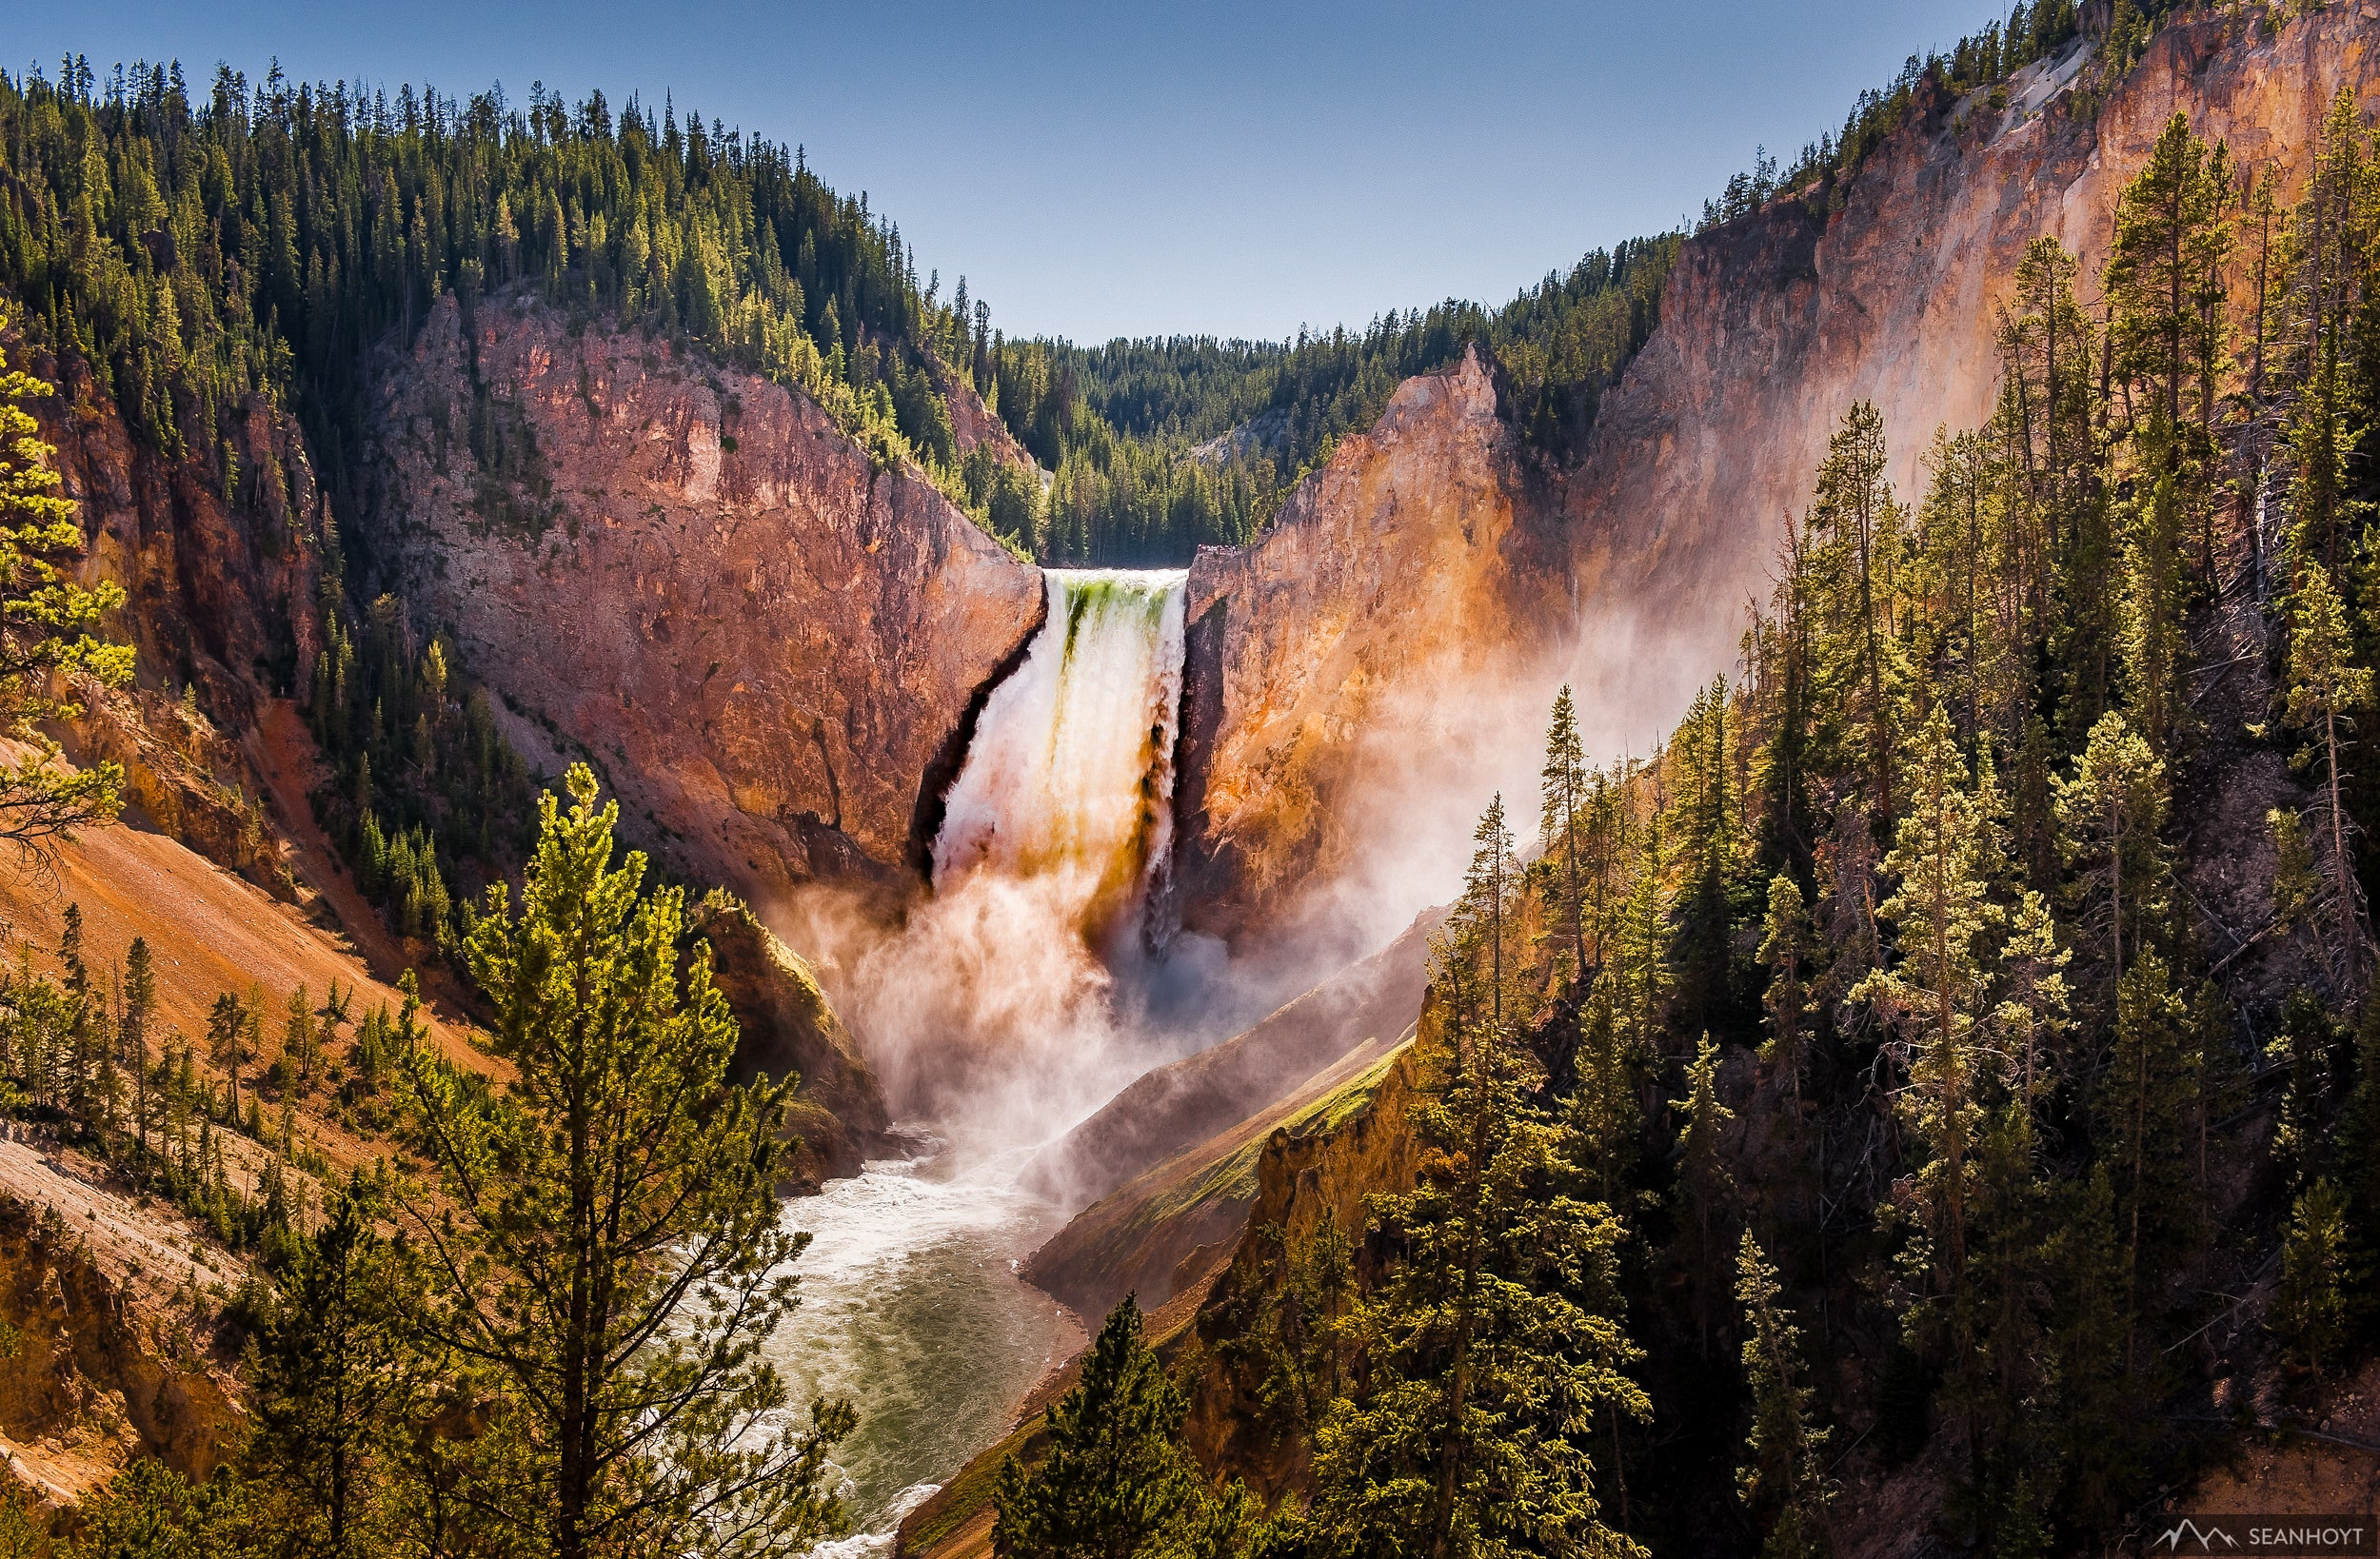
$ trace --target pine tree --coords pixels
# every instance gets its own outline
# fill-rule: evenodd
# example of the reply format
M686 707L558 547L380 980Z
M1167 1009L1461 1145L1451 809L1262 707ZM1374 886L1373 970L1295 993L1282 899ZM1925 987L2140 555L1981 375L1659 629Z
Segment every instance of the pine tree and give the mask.
M2182 601L2180 551L2191 529L2205 530L2201 552L2211 566L2214 411L2227 341L2223 274L2231 250L2229 153L2193 136L2185 116L2175 113L2153 145L2144 167L2119 196L2112 250L2102 281L2110 299L2112 341L2119 373L2143 391L2145 405L2136 406L2133 438L2140 456L2146 501L2138 505L2127 557L2134 708L2151 743L2165 751L2179 713L2175 703Z
M1719 1227L1731 1214L1736 1186L1722 1151L1721 1137L1735 1114L1716 1098L1717 1052L1706 1034L1685 1073L1686 1097L1669 1101L1682 1118L1676 1146L1678 1167L1675 1197L1680 1250L1695 1294L1697 1330L1702 1356L1709 1357L1713 1290L1719 1284L1725 1240Z
M2125 1506L2141 1451L2143 1426L2128 1351L2131 1337L2125 1256L2116 1233L2117 1217L2111 1177L2104 1165L2064 1190L2043 1257L2053 1299L2045 1372L2045 1399L2058 1403L2060 1411L2036 1427L2047 1443L2045 1460L2059 1469L2064 1517L2082 1530L2102 1528Z
M2278 1031L2264 1048L2267 1061L2281 1068L2283 1080L2271 1153L2291 1195L2301 1192L2329 1167L2331 1144L2327 1131L2332 1092L2330 1057L2343 1034L2314 993L2299 988L2284 1000Z
M322 1227L296 1239L288 1264L273 1273L273 1295L251 1349L258 1431L249 1451L252 1464L288 1495L282 1511L283 1536L307 1553L334 1556L368 1551L385 1539L389 1512L381 1507L394 1438L411 1431L417 1395L427 1388L424 1360L408 1340L423 1283L408 1250L381 1236L376 1228L377 1197L360 1171L329 1201Z
M2166 808L2163 763L2117 714L2111 712L2092 726L2073 778L2053 777L2055 815L2066 858L2080 869L2080 885L2107 939L2110 990L2119 984L2147 930L2162 913L2167 862L2158 838Z
M2354 97L2343 88L2325 119L2315 149L2312 173L2291 225L2289 248L2293 262L2285 303L2292 340L2288 376L2295 391L2282 429L2283 451L2289 466L2290 547L2295 561L2317 562L2335 579L2349 560L2354 515L2347 475L2358 399L2348 365L2352 325L2380 212L2374 198L2375 174Z
M2008 1085L2030 1112L2056 1086L2063 1069L2053 1050L2070 1028L2070 988L2064 973L2072 958L2071 951L2060 944L2054 918L2043 895L2028 890L2009 918L2011 930L1998 957L2002 997L1992 1016L2000 1037Z
M207 1058L222 1068L230 1080L230 1118L237 1122L240 1117L240 1066L245 1058L240 1053L240 1033L248 1024L248 1016L240 1007L240 998L225 990L214 997L214 1006L207 1010Z
M1317 1433L1312 1529L1327 1551L1459 1559L1556 1549L1621 1555L1639 1551L1602 1520L1591 1460L1577 1435L1604 1412L1644 1413L1643 1392L1621 1372L1638 1356L1619 1322L1616 1262L1623 1229L1604 1205L1579 1199L1587 1173L1568 1155L1575 1137L1540 1102L1541 1075L1493 1000L1505 837L1497 806L1482 819L1466 892L1437 948L1420 1052L1428 1071L1412 1117L1423 1156L1413 1192L1374 1198L1379 1233L1400 1254L1359 1316L1366 1368L1362 1390L1334 1407Z
M1968 1343L1947 1386L1967 1445L1966 1499L1993 1553L2043 1553L2047 1537L2037 1532L2048 1494L2035 1474L2042 1434L2031 1409L2051 1398L2043 1297L2052 1283L2045 1250L2053 1213L2053 1185L2042 1172L2033 1104L2013 1090L1986 1118L1974 1143L1970 1259L1964 1292L1954 1295L1951 1332Z
M1877 1006L1900 1036L1910 1087L1896 1095L1896 1109L1931 1155L1917 1177L1943 1268L1937 1292L1954 1293L1965 1277L1970 1151L1980 1118L1976 1024L1988 1009L1981 940L2002 917L1988 896L1981 853L1992 809L1969 790L1966 767L1946 712L1937 705L1911 738L1903 780L1904 813L1885 868L1899 885L1879 912L1894 927L1900 961L1871 973L1852 994Z
M1196 1467L1177 1441L1188 1405L1144 1340L1141 1313L1129 1295L1108 1316L1083 1363L1080 1382L1043 1416L1048 1452L1029 1472L1012 1453L1000 1468L994 1493L993 1551L1006 1559L1153 1559L1164 1543L1197 1521L1206 1495Z
M1553 707L1540 777L1542 805L1540 830L1546 858L1552 864L1556 890L1554 924L1568 926L1573 953L1573 979L1582 984L1588 977L1581 857L1585 820L1581 814L1587 803L1586 770L1570 686L1562 686Z
M1790 875L1780 873L1771 880L1758 958L1772 972L1763 1003L1770 1036L1759 1053L1773 1078L1790 1100L1789 1124L1798 1134L1803 1109L1803 1084L1809 1059L1808 1027L1811 989L1807 972L1812 956L1809 919L1801 891Z
M268 1531L250 1489L227 1467L202 1484L193 1485L154 1456L136 1457L101 1492L82 1505L80 1528L72 1550L78 1559L245 1559L264 1553Z
M2302 564L2290 602L2291 627L2287 671L2287 719L2291 725L2307 733L2311 743L2305 757L2317 764L2324 787L2324 831L2330 876L2331 914L2342 992L2350 1004L2359 999L2363 943L2360 891L2349 840L2350 822L2342 795L2347 780L2342 758L2354 727L2355 714L2373 702L2373 673L2354 662L2346 611L2324 567L2310 561Z
M2143 1307L2154 1299L2167 1271L2194 1233L2184 1150L2187 1127L2196 1107L2201 1058L2162 957L2152 949L2137 957L2119 986L2113 1044L2099 1090L2100 1138L2115 1168L2116 1213L2120 1221L2126 1308L2125 1363L2128 1372L2138 1367L2138 1332Z
M1619 905L1602 983L1609 985L1619 1052L1638 1067L1648 1063L1661 1051L1660 1039L1667 1034L1676 975L1670 960L1670 898L1665 881L1668 863L1658 814L1655 815L1626 876L1627 893Z
M520 913L494 885L465 951L491 1010L492 1050L518 1076L502 1095L474 1088L422 1046L409 1047L406 1079L422 1144L441 1171L441 1201L408 1200L408 1222L444 1281L421 1318L432 1336L467 1362L493 1400L488 1460L460 1469L489 1529L579 1559L630 1538L658 1550L694 1543L740 1554L809 1539L838 1528L842 1513L823 1483L825 1452L852 1425L847 1404L821 1401L802 1430L787 1424L785 1387L759 1351L795 1299L787 1265L806 1241L781 1230L775 1194L779 1124L793 1079L736 1086L726 1080L737 1032L703 946L681 972L682 892L642 892L645 858L636 852L612 868L617 804L595 808L596 781L583 764L568 773L569 813L546 796Z
M1813 685L1814 703L1839 711L1840 729L1835 740L1864 760L1868 791L1881 818L1894 816L1893 701L1903 680L1891 631L1894 576L1903 542L1903 514L1885 473L1887 456L1881 415L1872 404L1860 401L1846 413L1818 469L1808 522L1813 567L1824 592L1823 622L1816 636L1822 670Z
M2307 1374L2327 1374L2340 1361L2350 1338L2350 1295L2365 1293L2365 1275L2354 1259L2346 1197L2336 1184L2327 1178L2313 1182L2295 1200L2283 1240L2281 1273L2270 1325L2282 1341L2285 1360L2294 1369Z
M149 1091L149 1030L156 1011L157 990L153 960L145 938L135 937L128 948L118 1029L118 1049L124 1065L131 1069L135 1079L137 1140L145 1159L149 1148L149 1133L151 1116Z
M1753 1423L1745 1444L1750 1460L1736 1472L1741 1497L1760 1517L1767 1532L1762 1547L1763 1559L1812 1559L1828 1551L1824 1529L1825 1508L1831 1496L1822 1457L1830 1433L1814 1423L1798 1326L1776 1302L1782 1292L1776 1273L1749 1229L1744 1231L1737 1259L1736 1299L1744 1306L1745 1331L1742 1358L1753 1399Z
M318 1038L312 999L306 986L302 983L291 992L285 1005L282 1050L287 1071L282 1086L288 1091L310 1091L318 1054Z
M1677 903L1676 960L1679 1018L1688 1031L1726 1023L1735 1016L1735 975L1730 936L1736 868L1738 807L1732 784L1729 694L1724 679L1717 679L1701 692L1672 741L1671 759L1677 780L1675 807L1682 891Z
M2002 602L1995 566L2008 541L2005 508L2009 486L1994 442L1972 431L1954 436L1939 428L1925 462L1933 477L1919 511L1917 555L1929 620L1922 626L1934 644L1913 655L1914 661L1936 664L1942 701L1956 711L1961 743L1973 745L1988 722L2007 729L2017 709L2021 635L2007 631L2023 621L2016 602Z
M1997 331L2005 380L1993 424L2013 485L2010 551L2016 579L2014 625L2024 662L2049 661L2062 684L2046 689L2060 706L2022 708L2013 713L2016 731L2056 714L2063 734L2077 743L2112 702L2118 634L2116 601L2117 556L2101 455L2103 397L2093 369L2101 345L2074 293L2081 264L2054 239L2045 235L2031 242L2014 274L2014 298Z
M1597 979L1580 1015L1579 1043L1574 1056L1575 1080L1569 1105L1569 1125L1578 1143L1578 1161L1594 1166L1597 1197L1608 1204L1616 1204L1636 1165L1642 1119L1640 1103L1643 1057L1631 1041L1614 1006L1617 979L1608 977Z
M1791 872L1807 871L1818 838L1811 779L1817 712L1813 708L1814 622L1819 591L1813 560L1813 534L1788 520L1779 544L1775 582L1767 614L1756 619L1747 636L1755 715L1754 728L1768 733L1755 750L1751 772L1763 858L1780 862Z
M1354 1247L1327 1207L1317 1228L1304 1239L1293 1239L1279 1223L1268 1224L1252 1232L1271 1254L1247 1293L1234 1297L1247 1306L1231 1350L1253 1357L1262 1371L1256 1393L1277 1442L1293 1433L1307 1439L1344 1387L1348 1366L1352 1310L1358 1295Z
M1464 890L1451 926L1453 944L1458 950L1448 967L1459 963L1463 977L1455 983L1458 998L1472 1004L1470 1023L1483 1026L1489 1041L1500 1043L1507 1034L1507 1025L1519 1017L1517 982L1522 965L1517 941L1519 907L1515 897L1519 875L1500 794L1496 795L1474 831L1475 853L1466 873Z
M0 841L37 851L69 839L76 827L111 820L120 808L121 765L109 760L68 770L55 765L60 747L41 727L73 720L83 712L80 704L48 691L80 675L107 687L123 685L133 674L133 650L100 638L102 616L122 607L127 597L112 581L87 589L66 569L85 549L75 502L56 495L62 480L54 466L55 451L40 439L38 424L20 402L52 393L50 385L7 364L0 354L0 726L25 752L0 765ZM8 335L12 322L0 313L0 338Z

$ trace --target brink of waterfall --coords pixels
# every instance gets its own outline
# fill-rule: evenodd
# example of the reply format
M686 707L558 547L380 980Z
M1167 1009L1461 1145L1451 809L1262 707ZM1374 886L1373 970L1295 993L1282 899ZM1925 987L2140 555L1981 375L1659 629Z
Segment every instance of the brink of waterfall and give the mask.
M1047 615L1021 667L993 691L947 802L933 852L933 878L938 892L979 871L1049 879L1087 940L1107 952L1126 952L1129 933L1160 941L1163 928L1149 924L1148 908L1160 900L1173 827L1174 756L1182 681L1185 571L1177 570L1044 569Z

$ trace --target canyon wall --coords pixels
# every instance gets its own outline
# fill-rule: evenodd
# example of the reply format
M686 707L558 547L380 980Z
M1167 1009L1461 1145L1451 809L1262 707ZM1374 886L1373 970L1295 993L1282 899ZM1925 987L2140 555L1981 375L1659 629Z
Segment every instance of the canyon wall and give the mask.
M1934 429L1980 424L1997 395L1994 317L2026 242L2049 232L2084 256L2090 305L2119 194L2173 112L2229 145L2237 163L2298 186L2323 113L2343 86L2369 104L2380 80L2373 7L2336 7L2276 30L2262 21L2214 19L2166 28L2122 81L2107 89L2079 43L2010 82L2005 109L1920 88L1909 118L1858 169L1831 217L1788 197L1687 242L1663 295L1660 325L1603 402L1582 463L1566 473L1537 466L1496 410L1493 369L1475 359L1405 385L1369 435L1345 441L1260 539L1238 552L1202 552L1192 571L1192 653L1180 843L1185 922L1232 936L1317 914L1354 923L1372 946L1456 882L1478 809L1501 788L1526 839L1545 711L1558 683L1573 683L1593 757L1644 752L1713 677L1731 670L1751 602L1767 599L1775 549L1845 409L1864 398L1883 411L1897 487L1914 500Z
M1299 485L1265 535L1242 549L1201 548L1191 569L1178 865L1187 925L1233 937L1283 911L1317 882L1343 880L1396 802L1462 810L1481 726L1503 712L1477 695L1505 667L1542 649L1562 587L1563 554L1552 497L1524 461L1489 362L1474 349L1448 370L1405 381L1371 432L1345 440L1328 464ZM1390 934L1413 918L1417 902L1378 929ZM1344 883L1357 897L1377 897L1378 885ZM1342 901L1330 907L1363 918L1364 906Z
M1849 181L1844 207L1823 222L1792 199L1688 243L1666 289L1660 326L1602 406L1587 457L1561 494L1580 588L1581 622L1629 602L1656 603L1659 618L1638 622L1643 669L1661 680L1664 660L1683 668L1660 689L1676 707L1734 655L1747 600L1766 597L1785 518L1800 513L1829 435L1854 402L1872 401L1882 413L1896 487L1912 502L1923 488L1922 455L1936 427L1973 428L1989 418L1999 387L1994 328L2026 243L2049 233L2083 257L2085 306L2095 306L2118 197L2174 112L2229 146L2237 166L2298 187L2325 112L2342 86L2369 105L2380 84L2372 7L2337 7L2274 30L2259 21L2212 19L2166 28L2125 79L2100 98L2086 61L2042 62L2011 83L2008 108L1920 90L1909 120Z
M285 899L296 895L262 803L267 764L250 738L268 701L289 688L319 647L313 604L322 579L326 506L298 424L256 396L220 419L234 471L227 485L211 460L171 459L136 434L81 360L26 351L13 336L4 342L10 360L54 385L54 393L25 402L55 453L63 495L77 503L88 549L73 570L86 585L108 580L124 587L128 601L102 626L137 649L136 684L117 692L79 686L87 714L62 734L72 759L121 763L130 821L158 829Z
M982 695L1020 652L1042 610L1038 571L1011 556L914 472L881 470L807 398L634 333L577 323L524 297L489 299L468 314L447 297L408 346L375 359L368 519L390 586L405 595L418 628L448 635L472 671L503 695L524 744L588 758L622 799L629 830L676 871L766 905L799 883L825 877L898 882L922 860Z

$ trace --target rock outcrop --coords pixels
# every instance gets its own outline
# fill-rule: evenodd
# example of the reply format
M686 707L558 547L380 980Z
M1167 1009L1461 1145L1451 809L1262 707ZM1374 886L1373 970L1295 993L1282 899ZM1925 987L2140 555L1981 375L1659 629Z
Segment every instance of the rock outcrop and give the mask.
M1220 1345L1246 1334L1255 1306L1287 1280L1280 1253L1308 1245L1326 1219L1356 1241L1359 1274L1368 1276L1377 1270L1377 1255L1359 1236L1370 1221L1370 1196L1411 1190L1418 1173L1419 1147L1410 1121L1422 1056L1436 1041L1438 1016L1425 1002L1418 1039L1404 1045L1361 1082L1361 1096L1300 1133L1279 1129L1265 1139L1256 1164L1254 1197L1228 1266L1213 1278L1196 1323L1201 1368L1190 1383L1184 1439L1204 1467L1244 1478L1268 1503L1306 1484L1311 1449L1304 1436L1277 1434L1261 1401L1261 1367Z
M1288 1146L1327 1133L1367 1109L1415 1029L1410 1020L1403 1030L1367 1037L1311 1075L1285 1088L1272 1101L1136 1175L1077 1215L1026 1259L1021 1274L1082 1316L1103 1315L1129 1293L1153 1307L1199 1286L1240 1241L1260 1200L1262 1165Z
M1430 939L1444 922L1443 910L1428 911L1385 949L1356 962L1291 1000L1236 1036L1143 1075L1055 1142L1038 1153L1023 1174L1024 1184L1064 1204L1093 1200L1167 1159L1255 1115L1275 1116L1289 1109L1310 1082L1368 1042L1394 1038L1411 1026L1426 984Z
M741 1083L764 1074L778 1078L794 1073L801 1080L784 1127L798 1144L786 1170L796 1188L814 1192L825 1178L857 1174L866 1157L890 1152L889 1119L881 1086L809 967L732 896L714 890L688 914L687 933L707 942L713 955L713 978L734 1010L741 1035L732 1073Z
M880 469L807 398L631 331L584 325L520 295L486 300L468 315L448 296L408 345L375 356L368 521L389 576L424 628L449 636L471 670L565 752L588 758L622 797L631 830L674 870L766 905L798 883L824 878L897 880L921 859L981 698L1037 626L1042 599L1038 571L1011 556L914 472Z
M1421 790L1473 755L1478 708L1458 697L1539 643L1563 562L1551 498L1533 482L1500 402L1493 365L1475 349L1448 370L1405 381L1372 431L1344 441L1326 466L1298 487L1272 526L1244 549L1200 549L1190 572L1178 869L1187 925L1234 937L1282 911L1312 882L1343 878L1387 808L1380 779L1400 772Z
M29 1146L0 1139L0 1336L7 1367L0 1370L0 1466L51 1502L77 1499L140 1453L154 1454L187 1477L201 1479L236 1448L245 1427L226 1361L208 1356L212 1314L165 1292L164 1273L188 1271L190 1294L216 1276L175 1248L192 1237L177 1219L141 1214L120 1198L43 1171ZM89 1219L70 1225L66 1211L79 1205ZM158 1271L141 1283L143 1259Z

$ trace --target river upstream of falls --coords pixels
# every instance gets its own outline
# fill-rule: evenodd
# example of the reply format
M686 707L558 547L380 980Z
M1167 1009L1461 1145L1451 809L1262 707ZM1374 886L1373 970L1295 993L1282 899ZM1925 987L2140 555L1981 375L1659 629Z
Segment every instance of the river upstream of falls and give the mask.
M933 853L934 895L896 943L861 957L846 1014L900 1108L950 1146L910 1162L880 1162L784 1209L785 1223L813 1236L796 1264L802 1301L768 1347L800 1410L820 1394L851 1399L860 1427L833 1454L854 1536L816 1550L842 1559L889 1554L899 1519L1007 1431L1023 1395L1086 1340L1073 1316L1017 1274L1018 1263L1062 1221L1061 1210L1017 1185L1031 1151L1170 1051L1148 1048L1114 1012L1112 968L1139 963L1165 938L1162 876L1171 838L1175 743L1182 681L1184 575L1180 571L1045 570L1046 619L1016 672L992 691L951 792ZM999 970L997 995L969 987ZM896 977L871 986L870 967L893 968Z

